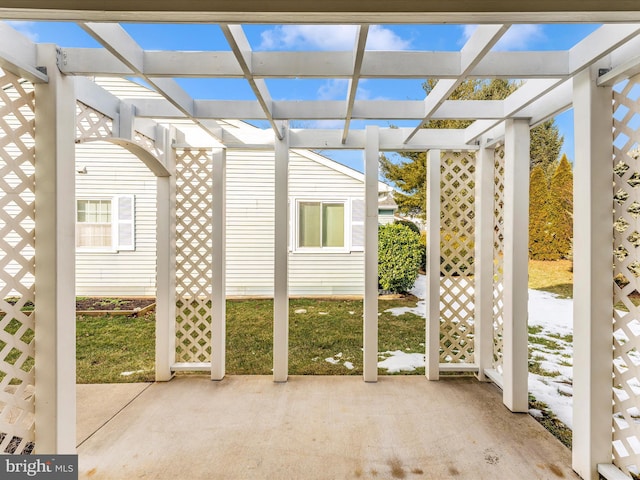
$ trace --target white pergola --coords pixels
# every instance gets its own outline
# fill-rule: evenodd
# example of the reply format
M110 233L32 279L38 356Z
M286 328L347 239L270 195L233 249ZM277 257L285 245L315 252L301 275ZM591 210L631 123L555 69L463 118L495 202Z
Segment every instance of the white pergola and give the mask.
M636 190L638 132L628 125L640 109L634 88L640 88L640 9L635 1L497 1L421 2L326 2L311 6L288 0L269 3L252 1L228 4L190 0L179 2L0 1L0 19L73 20L102 45L102 49L66 48L33 43L5 24L0 24L0 82L5 93L0 98L0 165L4 178L0 206L19 205L26 214L2 217L3 238L11 237L28 220L34 225L18 241L0 240L1 262L16 261L35 277L35 290L23 287L24 279L2 275L2 294L17 290L23 299L15 308L3 301L0 370L8 374L0 383L0 445L4 450L14 436L23 451L33 441L39 454L75 452L74 199L74 141L108 140L134 152L158 177L156 378L169 381L175 371L207 369L215 381L225 376L225 151L236 148L275 149L274 382L288 380L287 193L290 149L353 149L365 151L365 216L364 381L376 382L378 357L377 248L378 157L381 151L428 151L428 289L426 339L426 378L437 381L441 371L474 371L480 381L493 381L503 389L504 404L514 412L527 412L527 303L529 128L573 106L575 114L574 223L574 413L573 468L585 479L614 478L640 467L640 429L633 418L640 405L637 365L632 354L640 342L635 324L640 322L640 312L628 299L640 286L640 242L632 233L640 231L640 194ZM474 353L456 361L442 361L441 289L457 279L443 274L440 259L446 256L439 223L450 195L442 188L441 169L474 162ZM244 33L242 23L356 23L358 32L351 52L253 52ZM372 51L365 49L370 25L379 23L481 23L459 52ZM143 50L118 22L199 22L220 26L230 50L187 52ZM606 23L568 50L543 52L501 52L492 49L513 23L576 22ZM203 163L209 168L207 201L213 213L211 231L178 238L181 207L175 195L186 181L179 166ZM182 304L199 298L198 309L211 300L211 361L179 361L176 356L176 322ZM276 78L349 79L345 101L273 101L265 80ZM431 93L420 101L358 101L356 94L360 79L439 79ZM245 78L256 98L252 100L204 100L190 97L175 78ZM448 97L465 78L525 79L525 83L504 101L453 101ZM119 98L91 81L90 76L139 77L163 98ZM196 292L182 282L180 257L203 252L211 253L206 288ZM263 141L248 145L236 136L226 120L268 121ZM205 145L191 145L169 124L187 121L201 127L212 139ZM344 128L323 130L289 128L289 120L343 120ZM473 119L465 130L429 130L420 127L432 119ZM354 120L415 120L414 128L351 127ZM35 301L36 313L29 318L19 310L26 300ZM29 355L35 357L35 372L18 368ZM19 258L27 244L32 246L35 228L36 255ZM34 330L36 347L20 339L27 329ZM15 365L4 360L12 348L22 352ZM614 299L625 303L630 313L613 312ZM613 356L624 358L626 370L615 369ZM19 331L7 333L9 319L21 323ZM8 420L16 408L20 413L18 422ZM204 234L207 244L191 243ZM451 292L462 295L458 284Z

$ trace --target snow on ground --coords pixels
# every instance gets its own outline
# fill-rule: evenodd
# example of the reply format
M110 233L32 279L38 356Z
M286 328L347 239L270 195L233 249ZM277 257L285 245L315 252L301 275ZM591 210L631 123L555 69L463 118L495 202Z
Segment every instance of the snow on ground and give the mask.
M529 290L529 326L532 331L530 335L531 361L535 373L529 373L529 390L537 400L544 402L557 417L570 428L572 427L572 375L573 353L572 341L573 325L573 301L569 299L561 299L550 293L536 290ZM419 367L424 367L424 354L403 352L399 350L391 352L381 352L378 366L392 373L403 371L412 371ZM424 317L426 313L425 301L426 295L426 277L421 275L411 293L420 299L416 307L410 308L405 307L386 310L394 315L401 315L405 313L412 313Z

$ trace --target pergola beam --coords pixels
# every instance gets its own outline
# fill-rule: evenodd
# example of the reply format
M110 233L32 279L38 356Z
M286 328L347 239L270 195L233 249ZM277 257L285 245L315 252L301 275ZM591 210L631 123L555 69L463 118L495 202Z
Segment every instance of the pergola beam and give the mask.
M79 25L89 34L101 44L114 56L135 74L144 80L187 118L191 120L212 136L215 134L194 116L194 101L189 94L172 79L168 78L150 78L144 74L144 51L119 24L84 23Z
M637 36L615 50L608 56L609 64L611 69L606 73L599 76L597 82L597 86L612 86L620 81L640 73L640 36Z
M48 83L48 77L46 73L37 69L37 48L36 44L3 22L0 22L0 67L18 76L26 79L34 83Z
M366 42L369 29L369 25L360 25L358 28L357 38L353 55L353 69L351 78L349 80L349 85L346 105L345 122L342 138L342 143L346 142L353 113L354 105L357 93Z
M230 25L222 24L220 27L235 56L237 61L241 68L245 78L248 82L254 94L273 130L279 140L283 140L283 135L275 121L272 114L272 101L266 84L263 79L258 79L253 76L251 58L251 47L242 29L242 25Z
M461 74L455 79L448 79L440 80L425 99L425 114L422 121L409 135L406 140L408 142L422 127L430 119L433 114L440 106L466 78L472 70L498 41L507 30L510 25L481 25L474 32L461 50L460 54Z
M359 78L405 78L409 79L440 78L457 78L461 73L461 52L403 51L364 51ZM254 78L350 78L354 71L353 52L270 52L251 52L252 74ZM197 78L242 78L244 74L233 53L224 51L154 51L144 50L142 74L148 77ZM533 78L566 77L569 73L569 51L517 52L490 51L469 73L469 77L484 78ZM62 73L74 75L118 76L133 75L133 71L106 50L99 48L61 48L62 60L59 65Z

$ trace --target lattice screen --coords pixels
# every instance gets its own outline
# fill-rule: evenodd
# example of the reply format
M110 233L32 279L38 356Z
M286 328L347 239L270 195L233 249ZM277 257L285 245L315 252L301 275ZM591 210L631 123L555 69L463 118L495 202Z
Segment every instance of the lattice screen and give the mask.
M176 361L183 363L205 363L211 361L211 292L212 258L211 226L212 214L212 161L210 152L206 150L190 150L186 149L176 152L176 233L177 237L176 256L177 303L176 320Z
M25 307L34 306L34 266L35 244L34 239L35 217L34 96L34 90L32 84L0 70L0 312L0 453L30 454L34 447L34 401L35 381L33 368L35 355L34 342L35 317L23 311Z
M99 140L111 137L113 124L112 119L108 117L80 102L76 102L76 138L79 140Z
M107 140L113 136L113 120L109 117L95 110L81 102L76 102L76 139L80 141L90 141ZM142 147L157 158L161 158L163 153L155 141L151 138L135 130L132 138L133 142Z
M458 152L444 151L441 155L441 263L440 330L441 342L440 363L474 363L474 336L473 318L474 314L474 292L473 285L475 194L475 156L473 152Z
M614 154L613 163L614 193L613 197L614 217L614 301L617 307L614 311L613 424L614 463L625 472L638 473L640 468L640 307L636 306L640 293L640 133L640 75L625 84L614 89Z
M493 367L498 373L502 373L503 351L503 298L504 284L503 279L504 255L504 145L495 149L494 164L494 232L493 277L493 324L494 328L493 345Z

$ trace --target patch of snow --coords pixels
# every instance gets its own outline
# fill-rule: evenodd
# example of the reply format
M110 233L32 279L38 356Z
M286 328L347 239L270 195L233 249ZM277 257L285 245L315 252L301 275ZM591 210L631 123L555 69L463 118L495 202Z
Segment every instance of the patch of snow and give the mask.
M328 312L318 312L319 315L328 315Z
M332 364L336 365L340 363L340 359L343 357L343 353L341 352L340 352L330 357L326 358L325 361Z
M130 376L137 373L144 373L144 370L138 370L136 371L126 371L121 373L120 375L123 376Z
M293 312L296 314L302 314L307 313L307 310L305 309L297 309Z
M345 361L343 365L348 369L351 370L355 369L354 368L354 366L352 362L346 361Z
M384 357L384 360L378 362L378 368L386 369L388 373L396 373L402 371L414 371L416 368L425 366L425 355L420 353L407 353L400 350L388 351L380 353L380 356Z

